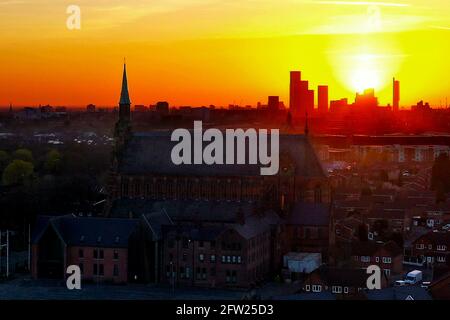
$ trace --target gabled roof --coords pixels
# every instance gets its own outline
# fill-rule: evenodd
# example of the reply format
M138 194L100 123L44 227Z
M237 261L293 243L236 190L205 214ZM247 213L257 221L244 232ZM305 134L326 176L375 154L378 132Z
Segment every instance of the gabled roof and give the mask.
M379 250L383 248L387 251L394 257L400 255L403 251L394 241L390 241L385 243L379 243L372 241L362 242L360 241L356 241L351 243L351 252L353 256L372 256L376 254Z
M387 288L379 290L366 290L366 295L368 300L432 300L432 298L425 288L418 286L405 286L403 287L395 287Z
M418 238L415 242L416 242L424 238L428 239L431 242L436 245L445 245L450 246L450 231L431 231L427 233Z
M265 166L258 164L232 164L222 165L218 164L208 165L204 164L190 165L185 164L175 165L171 159L171 154L173 147L179 142L175 141L171 141L171 131L163 130L141 133L135 133L130 139L125 147L123 154L119 162L119 173L133 175L153 174L158 175L197 176L227 176L232 177L261 176L260 168ZM317 156L307 137L303 135L296 135L280 134L279 140L280 158L280 162L283 154L287 154L295 167L295 175L305 177L325 177L325 173ZM247 154L245 159L248 159L248 146L246 149ZM280 173L282 169L282 163L280 163ZM226 148L224 151L224 158L226 155Z
M252 215L245 218L245 224L240 224L238 223L233 226L233 229L241 235L244 239L250 239L270 229L270 227L279 223L281 219L279 217L276 213L272 211L268 211L262 216L256 215Z
M181 200L159 201L143 199L121 199L115 201L112 206L111 217L128 217L130 212L136 217L148 214L154 212L164 211L173 222L182 221L208 221L215 222L234 223L236 220L236 213L240 210L247 216L251 215L254 211L257 205L255 202L237 201L215 201L193 200Z
M39 217L33 232L32 241L33 244L38 244L43 235L48 228L52 228L66 245L71 246L85 246L118 248L127 247L130 235L136 230L139 220L133 219L94 218L70 216L62 216L58 217Z

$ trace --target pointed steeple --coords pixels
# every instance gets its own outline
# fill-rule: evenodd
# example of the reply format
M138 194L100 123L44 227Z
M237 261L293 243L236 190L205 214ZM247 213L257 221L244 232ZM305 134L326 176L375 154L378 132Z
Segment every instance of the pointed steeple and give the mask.
M124 63L123 75L122 84L121 94L120 98L119 105L129 105L131 104L128 91L127 77L126 70L126 63Z

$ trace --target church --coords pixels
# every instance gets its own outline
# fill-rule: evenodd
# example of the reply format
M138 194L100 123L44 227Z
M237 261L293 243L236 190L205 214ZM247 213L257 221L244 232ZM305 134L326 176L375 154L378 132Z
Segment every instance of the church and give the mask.
M147 252L130 269L147 281L176 283L178 285L247 287L261 282L279 272L283 255L292 251L320 252L326 256L328 233L328 225L309 225L299 221L295 216L308 217L304 210L311 210L311 215L324 215L328 220L330 197L330 188L327 177L309 140L307 131L304 135L281 132L279 138L279 170L277 175L265 176L260 174L261 164L236 164L220 165L216 164L176 165L171 161L171 151L175 144L171 139L171 130L163 130L144 132L134 132L132 128L131 105L128 88L126 65L124 65L119 108L119 117L114 130L115 141L108 185L108 199L104 216L111 218L142 219L142 234L150 234L145 241L139 241L140 250ZM320 241L314 241L315 237L321 237ZM296 238L308 240L303 242Z

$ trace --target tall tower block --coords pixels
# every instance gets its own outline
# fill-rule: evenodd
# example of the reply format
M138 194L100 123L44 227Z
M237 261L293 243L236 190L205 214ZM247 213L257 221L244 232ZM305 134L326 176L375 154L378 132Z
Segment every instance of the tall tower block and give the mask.
M393 79L393 111L399 111L400 92L400 81L399 81L394 78Z
M323 114L328 112L329 106L328 87L327 85L319 85L318 88L318 110L320 114Z
M301 102L300 97L301 72L299 71L291 71L290 74L290 94L289 107L291 114L295 115L299 113L300 107Z

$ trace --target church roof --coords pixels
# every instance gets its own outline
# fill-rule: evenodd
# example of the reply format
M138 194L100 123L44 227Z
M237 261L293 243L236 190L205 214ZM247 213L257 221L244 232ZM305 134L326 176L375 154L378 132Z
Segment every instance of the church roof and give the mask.
M260 169L263 165L257 164L209 165L205 164L189 165L184 164L176 165L171 161L171 153L172 149L178 142L171 141L171 131L153 131L142 133L134 133L125 147L121 158L119 162L119 173L133 175L157 174L160 175L197 176L228 176L232 177L253 176L260 176ZM280 134L280 173L283 168L283 155L287 154L290 161L294 164L296 176L311 177L324 177L325 173L316 155L314 150L306 136L302 135L296 135Z
M127 77L126 70L126 65L124 64L123 76L122 83L121 94L119 104L124 105L131 104L128 91Z

